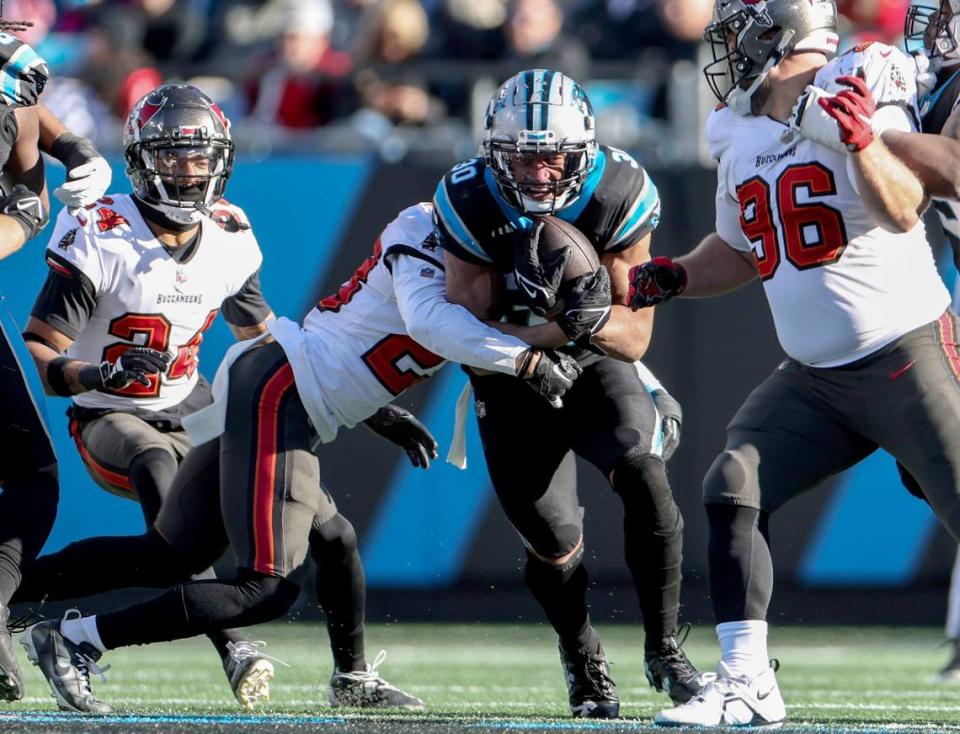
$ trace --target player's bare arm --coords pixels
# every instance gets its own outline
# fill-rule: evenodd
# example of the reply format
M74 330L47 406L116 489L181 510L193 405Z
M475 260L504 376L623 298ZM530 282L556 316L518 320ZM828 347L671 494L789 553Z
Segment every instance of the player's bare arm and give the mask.
M650 260L650 235L649 233L635 245L622 252L606 254L601 257L601 264L606 267L610 275L612 299L610 319L591 339L592 344L611 357L631 362L641 359L649 346L653 327L653 309L633 311L629 308L628 295L630 288L630 271L634 267Z
M901 233L910 231L917 223L926 203L926 197L923 186L912 170L889 150L881 138L874 138L873 142L861 150L851 153L859 190L869 210L876 216L881 227L888 231Z
M751 252L741 251L730 246L716 233L711 233L691 252L676 259L658 257L630 269L627 303L631 309L648 309L673 297L704 298L721 295L736 290L757 278L759 274L754 256Z
M953 113L944 126L942 134L938 135L918 133L909 133L897 130L886 130L881 137L882 141L893 154L905 163L919 179L929 197L960 200L960 116L960 110Z
M56 328L32 316L25 331L25 340L48 394L66 396L104 388L117 389L124 387L135 381L150 384L147 375L164 372L169 364L170 355L141 347L132 347L114 362L105 361L98 365L66 357L64 353L74 341Z

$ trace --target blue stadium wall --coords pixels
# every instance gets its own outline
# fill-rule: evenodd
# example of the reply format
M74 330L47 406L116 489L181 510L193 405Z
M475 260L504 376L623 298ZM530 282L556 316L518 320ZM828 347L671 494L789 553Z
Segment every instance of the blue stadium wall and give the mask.
M537 614L519 588L523 550L496 505L471 420L469 469L462 472L440 461L428 472L411 469L401 453L362 428L343 432L335 444L320 449L323 478L360 535L371 596L371 617L413 619L439 614L457 618L508 618ZM877 609L885 609L887 619L937 620L955 548L927 507L900 488L892 458L880 451L857 467L799 498L772 520L778 586L772 613L784 621L856 621L866 609L877 622ZM445 164L386 165L368 156L328 156L239 160L228 197L247 211L264 251L263 286L275 312L297 319L347 277L368 253L379 230L401 207L429 197ZM759 284L735 294L702 302L680 301L660 310L647 362L684 405L683 443L670 465L671 480L686 521L685 566L687 617L709 619L706 560L707 532L700 499L700 480L724 442L723 428L743 399L782 359ZM136 505L100 491L88 477L66 431L64 399L47 398L61 466L62 502L47 551L87 535L139 533L143 523ZM619 503L595 469L580 465L580 501L586 508L586 545L596 614L627 621L637 617L622 559ZM713 172L697 169L655 173L663 200L663 220L653 242L657 254L680 254L712 228ZM465 378L456 366L449 366L399 400L423 417L445 449L451 439L454 403ZM23 324L44 275L43 236L14 257L0 263L0 287L13 314ZM209 377L233 337L220 320L204 340L201 367ZM114 191L129 190L119 162L114 172ZM56 167L50 171L51 189L64 174Z

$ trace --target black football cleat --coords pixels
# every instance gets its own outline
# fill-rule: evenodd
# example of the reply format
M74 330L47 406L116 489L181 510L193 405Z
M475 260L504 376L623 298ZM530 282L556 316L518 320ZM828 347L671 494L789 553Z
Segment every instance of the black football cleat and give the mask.
M420 711L426 708L422 700L405 692L384 680L377 670L386 657L386 651L380 650L372 665L368 665L365 670L353 671L341 671L334 669L327 692L329 704L334 707L376 708L378 709L389 708L414 711Z
M9 701L17 701L22 699L25 689L22 672L15 655L12 638L7 625L10 614L9 607L0 603L0 700Z
M680 643L674 636L664 638L657 650L646 652L644 659L644 668L649 684L658 691L666 692L674 703L681 704L685 703L698 694L703 686L702 676L691 663L682 649L682 642L686 635L684 634Z
M567 686L569 703L572 715L576 718L614 719L619 717L619 701L614 682L609 673L609 667L602 647L598 642L597 649L590 651L583 649L570 653L560 646L560 656Z

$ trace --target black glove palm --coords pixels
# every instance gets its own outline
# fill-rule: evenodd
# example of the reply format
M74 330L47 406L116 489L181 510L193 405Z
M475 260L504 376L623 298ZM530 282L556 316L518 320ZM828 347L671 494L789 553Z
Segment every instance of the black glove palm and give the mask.
M79 370L78 379L84 387L90 390L100 389L119 390L136 381L147 388L150 384L149 376L167 372L171 354L144 347L131 347L113 362L105 361L97 365L90 365Z
M432 459L436 459L438 455L438 443L428 429L410 412L396 405L388 405L381 408L364 422L372 431L398 445L405 450L414 467L428 468Z
M539 351L540 355L538 362L527 375L527 368L523 369L520 376L534 391L543 396L555 407L562 407L562 396L567 392L582 372L582 368L576 360L564 353L551 350Z

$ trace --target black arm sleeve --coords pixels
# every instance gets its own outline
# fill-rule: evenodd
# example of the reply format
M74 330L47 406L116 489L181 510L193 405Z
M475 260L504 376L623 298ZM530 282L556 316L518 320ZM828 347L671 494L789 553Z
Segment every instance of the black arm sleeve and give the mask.
M250 276L238 292L224 301L222 305L222 313L225 319L229 324L240 327L253 326L259 324L272 312L264 298L260 282L260 273L258 269L254 274Z
M89 278L67 261L48 253L48 258L55 259L58 266L63 268L64 272L51 268L31 311L32 316L50 325L71 339L76 340L94 311L97 305L95 288Z

